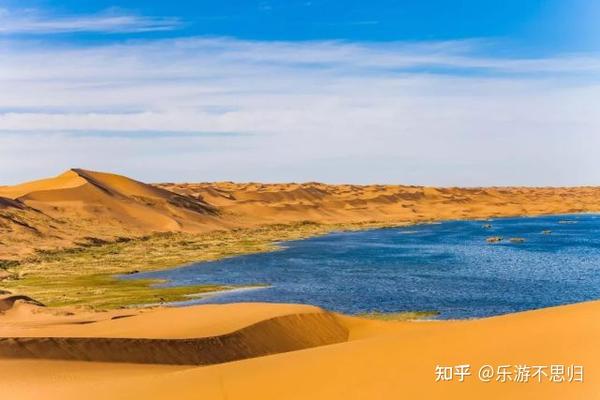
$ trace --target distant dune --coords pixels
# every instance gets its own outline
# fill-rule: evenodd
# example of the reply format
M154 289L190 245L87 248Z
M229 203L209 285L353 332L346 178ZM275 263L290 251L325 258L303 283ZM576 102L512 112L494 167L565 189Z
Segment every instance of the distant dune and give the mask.
M223 218L246 224L265 223L281 223L307 220L321 223L408 222L426 221L455 218L479 218L556 213L565 213L600 210L600 187L555 188L501 187L477 188L439 188L415 186L385 185L331 185L318 183L264 184L256 183L240 184L224 183L184 184L162 184L157 186L185 195L204 200L218 208Z
M35 305L20 303L0 316L0 382L3 396L10 399L239 399L461 399L593 399L597 397L600 374L600 349L594 344L600 332L600 302L589 302L478 320L451 321L385 322L335 315L312 306L267 304L206 305L180 309L124 310L80 316L56 309L44 311ZM541 383L530 377L528 383L490 381L484 384L477 376L478 369L486 363L493 366L514 365L580 365L584 367L584 382L553 383L546 376ZM469 364L471 375L463 382L435 382L435 367ZM196 346L195 351L189 351L188 346ZM177 364L203 364L198 366Z
M165 184L151 185L113 174L74 169L55 177L13 186L0 186L0 260L21 258L37 249L53 249L147 235L157 232L199 232L305 221L323 224L343 224L370 223L397 224L455 218L483 218L504 216L591 211L600 211L600 187L560 188L437 188L413 186L379 185L330 185L318 183L289 184L235 183Z

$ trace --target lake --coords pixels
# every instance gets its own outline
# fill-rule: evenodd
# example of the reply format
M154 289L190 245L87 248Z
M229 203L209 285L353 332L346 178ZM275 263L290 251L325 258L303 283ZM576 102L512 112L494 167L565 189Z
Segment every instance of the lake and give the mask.
M167 285L217 284L241 286L263 284L269 287L250 290L238 290L200 299L194 299L177 305L238 302L285 302L314 304L331 310L352 314L370 312L437 311L441 319L456 319L488 316L600 298L600 215L592 214L494 219L490 221L453 221L431 224L353 232L340 232L314 238L283 243L280 251L240 256L212 262L204 262L164 271L136 274L122 279L149 278L168 279ZM503 237L499 243L487 243L489 237ZM522 238L525 242L510 242L509 238Z

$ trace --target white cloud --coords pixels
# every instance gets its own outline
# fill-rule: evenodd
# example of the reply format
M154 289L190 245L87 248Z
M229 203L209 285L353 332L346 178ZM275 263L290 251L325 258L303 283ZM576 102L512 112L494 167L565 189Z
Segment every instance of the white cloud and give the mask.
M198 38L83 47L40 47L6 43L0 50L0 182L11 182L45 175L73 166L113 170L148 180L324 180L334 182L384 182L451 185L535 184L540 185L597 184L600 179L600 161L595 149L600 148L600 116L596 110L600 97L600 58L589 55L536 59L496 58L477 54L483 44L477 41L455 42L365 44L338 42L256 42L217 38ZM93 130L94 135L74 134ZM160 136L143 132L163 132Z
M112 10L96 15L60 16L48 15L35 10L17 11L5 9L0 9L0 35L21 34L73 33L80 32L109 33L133 33L172 30L178 28L181 24L177 18L160 18L139 16L127 14Z

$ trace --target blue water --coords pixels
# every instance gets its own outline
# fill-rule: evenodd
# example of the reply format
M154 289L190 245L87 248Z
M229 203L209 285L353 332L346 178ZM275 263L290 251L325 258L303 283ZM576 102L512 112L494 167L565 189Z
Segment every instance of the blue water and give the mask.
M346 313L416 311L438 311L441 318L464 318L488 316L600 298L600 215L579 215L498 219L490 222L474 221L452 221L436 224L355 232L342 232L305 240L286 242L282 251L248 255L212 262L204 262L166 271L138 274L123 279L154 278L169 279L168 285L215 284L232 285L266 284L271 286L255 290L237 291L203 299L196 299L182 304L219 303L247 301L307 303ZM491 236L503 236L506 240L498 244L488 244L485 239ZM520 244L508 243L509 237L521 237L527 240ZM493 224L491 229L482 228L485 223ZM541 234L548 229L553 231L548 235Z

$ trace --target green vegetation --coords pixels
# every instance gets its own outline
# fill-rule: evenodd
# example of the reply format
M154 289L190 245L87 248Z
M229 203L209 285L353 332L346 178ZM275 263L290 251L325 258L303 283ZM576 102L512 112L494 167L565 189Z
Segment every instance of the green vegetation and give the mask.
M380 320L389 321L404 321L424 319L430 319L436 317L440 313L435 311L416 311L414 312L391 312L393 313L374 312L359 314L358 316L363 318Z
M153 286L161 282L157 280L140 280L124 281L116 279L112 276L104 274L90 274L71 277L62 275L51 278L47 278L40 276L30 275L20 280L9 282L8 288L27 293L48 306L77 305L91 306L97 309L105 309L122 307L131 305L148 304L155 304L185 299L188 295L204 293L225 288L217 286L158 287Z
M279 224L250 229L238 229L227 231L217 231L203 234L161 233L139 238L122 238L112 242L88 240L76 247L54 251L40 251L33 256L18 262L11 261L4 265L11 277L0 282L2 288L26 294L45 304L53 306L74 305L90 306L94 308L112 308L186 300L190 296L229 288L215 285L179 287L161 287L159 280L118 280L117 275L171 268L194 262L207 261L244 254L278 250L276 242L304 238L342 229L355 230L379 226L374 224L336 225L321 225L309 222L303 222L287 225Z

